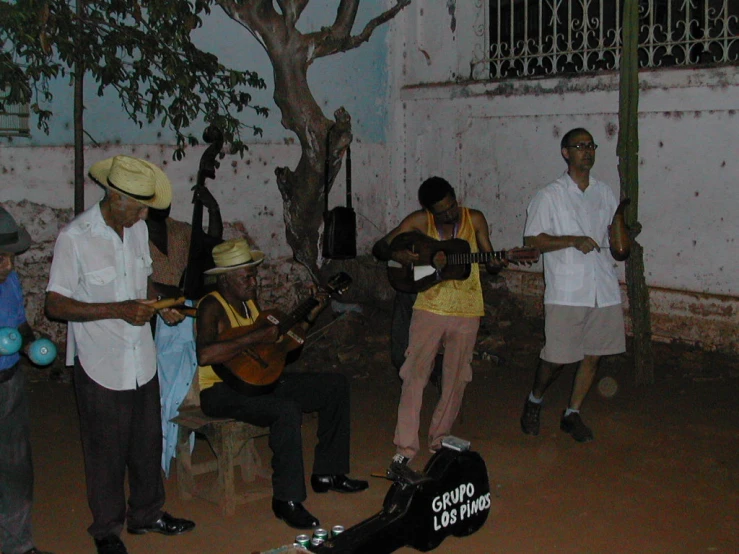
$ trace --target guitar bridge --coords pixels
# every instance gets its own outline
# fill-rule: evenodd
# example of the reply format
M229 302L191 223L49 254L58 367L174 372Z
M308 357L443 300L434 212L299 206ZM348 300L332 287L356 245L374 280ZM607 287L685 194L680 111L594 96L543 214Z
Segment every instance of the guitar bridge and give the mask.
M258 353L251 349L247 348L242 352L244 353L260 365L264 369L268 369L269 365Z
M285 334L296 342L301 345L304 343L304 339L302 338L292 331L289 331Z

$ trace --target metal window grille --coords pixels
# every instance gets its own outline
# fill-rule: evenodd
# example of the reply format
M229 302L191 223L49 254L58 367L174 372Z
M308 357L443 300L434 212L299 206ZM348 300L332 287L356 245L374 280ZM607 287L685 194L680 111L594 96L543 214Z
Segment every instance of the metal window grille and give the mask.
M622 37L623 0L486 0L488 56L472 63L488 63L490 79L515 78L592 72L602 70L615 70L619 68ZM735 64L739 59L739 0L639 0L640 21L639 52L640 67L649 68Z
M29 120L30 112L28 104L19 105L5 102L2 92L0 90L0 136L22 136L26 137L30 135Z

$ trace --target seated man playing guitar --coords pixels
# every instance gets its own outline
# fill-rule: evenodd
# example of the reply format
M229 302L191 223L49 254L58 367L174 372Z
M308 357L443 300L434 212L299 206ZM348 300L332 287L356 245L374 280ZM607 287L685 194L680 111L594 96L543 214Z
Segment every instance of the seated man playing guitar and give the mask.
M260 310L257 303L257 267L264 259L264 253L251 249L243 238L224 242L213 249L214 268L206 273L217 276L217 290L203 297L198 305L196 346L198 355L201 410L210 417L228 417L256 425L270 427L269 444L273 454L273 493L272 508L275 515L293 528L306 529L318 526L319 522L302 504L306 497L301 430L303 413L318 412L318 436L311 484L314 492L321 493L331 490L346 493L360 492L368 487L368 482L349 478L350 430L349 384L344 375L333 373L284 373L266 386L252 386L245 382L238 386L251 364L258 370L274 365L266 345L274 345L276 359L284 362L283 344L302 334L327 304L327 292L317 293L302 321L282 333L274 315Z
M390 470L399 465L406 465L419 451L419 421L424 389L429 380L438 349L444 343L441 395L434 412L429 431L429 447L434 451L439 449L443 438L451 434L451 428L458 414L466 386L472 377L471 360L481 317L484 313L482 291L478 264L471 264L468 278L444 280L439 270L438 283L420 291L414 304L406 359L399 372L403 383L394 440L396 451ZM420 233L419 239L426 240L430 237L437 240L462 239L469 244L471 252L493 253L486 218L480 211L459 206L452 186L441 177L430 177L420 186L418 196L423 209L412 212L394 229L373 246L373 255L381 261L393 261L405 267L421 262L419 249L404 240L401 248L393 248L394 239L404 233ZM491 256L485 263L489 273L497 274L506 263ZM444 252L437 252L432 262L439 269L445 265Z

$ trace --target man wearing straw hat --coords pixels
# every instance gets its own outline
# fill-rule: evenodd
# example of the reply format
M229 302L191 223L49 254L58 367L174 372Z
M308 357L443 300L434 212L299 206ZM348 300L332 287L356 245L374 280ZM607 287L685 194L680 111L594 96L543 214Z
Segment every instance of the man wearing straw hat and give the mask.
M232 239L213 248L215 267L205 273L217 276L217 290L205 296L199 303L197 315L197 344L201 409L211 417L229 417L249 423L270 428L269 445L273 452L272 475L273 496L272 509L275 515L293 528L306 529L318 526L319 522L302 504L306 497L301 430L303 413L318 412L318 443L316 447L311 483L314 492L323 493L330 491L353 494L369 487L367 481L349 478L350 425L349 385L345 376L335 373L284 373L273 389L263 394L247 395L224 382L211 365L227 363L251 346L263 343L275 343L280 338L277 325L256 325L260 310L257 304L257 268L264 259L262 251L251 251L245 239ZM317 293L317 304L299 325L307 328L327 304L327 293ZM254 328L234 338L222 338L223 332L236 327Z
M24 252L31 244L31 239L27 231L18 225L14 219L4 208L0 207L0 328L16 328L22 338L21 350L11 353L0 353L0 549L5 554L47 554L34 547L32 538L31 519L34 474L31 453L29 415L25 376L19 365L21 352L27 355L29 346L35 337L34 331L27 322L21 285L18 275L14 270L14 255Z
M177 535L194 529L194 522L173 517L162 510L165 498L160 464L162 444L159 384L156 375L155 349L149 322L157 310L149 276L152 271L145 220L149 208L163 209L171 204L171 183L159 167L140 159L119 155L94 164L89 175L106 190L104 198L72 221L61 232L56 242L46 297L46 313L51 318L68 321L67 364L74 365L74 381L79 414L89 504L94 521L88 529L94 540L99 554L125 554L127 550L120 537L125 522L129 534L160 533L166 535ZM174 310L164 308L158 312L171 325L184 317ZM127 470L129 493L127 508L124 484Z

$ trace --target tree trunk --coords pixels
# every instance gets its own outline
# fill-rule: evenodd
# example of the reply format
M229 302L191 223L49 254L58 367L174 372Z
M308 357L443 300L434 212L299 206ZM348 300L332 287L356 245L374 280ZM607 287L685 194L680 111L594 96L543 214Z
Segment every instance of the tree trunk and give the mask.
M275 74L275 90L274 99L282 114L282 125L297 134L301 148L301 157L294 171L287 167L278 167L275 171L278 186L283 200L287 242L292 249L296 260L307 268L317 281L318 274L319 230L321 225L324 205L325 171L327 156L329 161L329 191L341 166L342 157L352 139L350 117L344 109L337 110L335 123L325 117L310 91L307 80L306 47L304 41L296 41L277 51L269 51Z
M316 59L356 48L368 41L377 27L389 21L409 4L411 0L395 0L389 8L368 22L359 34L351 36L360 0L339 0L334 24L313 33L302 34L295 25L311 0L215 0L229 16L247 28L268 54L273 66L275 81L274 99L282 115L282 126L297 134L301 148L301 158L296 168L280 167L275 170L278 185L283 201L287 241L293 251L295 259L309 270L314 280L318 280L319 234L325 202L324 188L331 189L345 152L352 140L350 115L342 107L335 112L335 123L326 118L310 91L307 79L308 66Z
M641 227L638 221L639 189L638 172L638 102L639 98L638 75L638 0L626 0L624 7L623 48L621 62L618 151L621 188L621 196L631 198L631 203L626 212L626 223L633 231L631 252L626 264L626 280L634 338L635 376L636 384L654 384L654 363L651 339L652 339L649 292L645 279L643 248L635 239Z
M76 57L74 68L74 106L73 110L74 126L74 213L77 215L84 211L84 125L83 121L84 103L84 98L83 87L85 70L82 53ZM78 0L76 9L78 20L78 26L81 28L84 17L84 0Z

